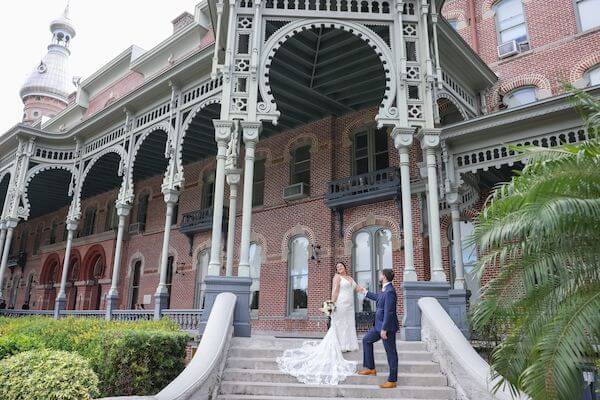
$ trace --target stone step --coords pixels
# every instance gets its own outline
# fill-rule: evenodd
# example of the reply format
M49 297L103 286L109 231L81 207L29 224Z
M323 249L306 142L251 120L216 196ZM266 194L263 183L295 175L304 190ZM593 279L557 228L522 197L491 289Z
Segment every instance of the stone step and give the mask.
M229 356L234 357L257 358L275 358L281 356L285 350L277 349L258 349L254 348L232 347L229 352ZM432 354L426 351L409 351L402 350L398 351L399 360L414 361L432 361ZM348 360L362 361L364 355L359 351L344 353L344 358ZM377 348L375 351L375 356L376 360L386 361L386 358L385 350Z
M233 338L232 341L231 346L244 348L282 350L298 347L302 345L302 343L308 340L321 340L318 338L278 338L267 336L256 336L249 338ZM397 341L397 351L425 351L427 350L424 342L417 342ZM383 352L383 346L381 342L377 342L374 346L376 350L381 349ZM362 343L359 339L359 348L362 352Z
M278 370L275 358L257 358L235 357L228 357L226 364L227 368L261 370ZM408 361L400 360L398 364L398 369L399 373L414 373L433 374L440 373L440 368L438 364L430 361ZM379 360L376 364L376 369L381 373L388 371L387 361Z
M233 368L229 368L223 372L223 381L267 382L280 383L298 383L296 378L277 370L254 370ZM398 379L398 384L402 386L447 386L447 380L445 376L441 374L418 374L400 373ZM367 376L353 375L348 377L342 384L355 385L376 385L381 383L386 379L387 375L382 373L377 376Z
M274 383L252 382L227 381L221 383L220 393L225 395L230 394L280 396L292 396L315 397L349 397L366 399L391 398L401 398L400 395L406 398L419 399L452 400L453 395L453 389L441 386L437 387L401 386L394 389L381 390L377 385L350 385L342 384L334 386L316 385L309 385L298 383Z

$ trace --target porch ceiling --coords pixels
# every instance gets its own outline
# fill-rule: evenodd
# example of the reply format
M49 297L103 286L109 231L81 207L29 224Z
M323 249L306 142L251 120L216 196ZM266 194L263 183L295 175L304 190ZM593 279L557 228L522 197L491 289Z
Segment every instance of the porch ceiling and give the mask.
M120 156L115 153L108 153L101 158L93 165L86 178L82 188L82 200L120 187L123 178L118 175Z
M212 104L201 110L192 120L185 134L182 145L182 160L184 165L216 155L217 151L213 121L220 118L220 104Z
M278 126L266 124L263 132L267 136L332 115L336 116L379 104L384 96L386 81L383 65L377 54L367 43L350 33L337 29L316 27L301 32L287 40L278 50L271 63L269 77L272 92L281 115ZM267 36L279 27L267 22ZM384 37L388 30L381 30Z
M0 182L0 215L2 212L3 206L5 201L8 189L8 187L10 179L10 175L7 174Z
M28 189L28 197L30 205L30 219L38 217L45 214L53 212L70 204L71 198L68 194L68 189L72 175L69 171L61 169L54 169L41 172L34 177L30 183Z

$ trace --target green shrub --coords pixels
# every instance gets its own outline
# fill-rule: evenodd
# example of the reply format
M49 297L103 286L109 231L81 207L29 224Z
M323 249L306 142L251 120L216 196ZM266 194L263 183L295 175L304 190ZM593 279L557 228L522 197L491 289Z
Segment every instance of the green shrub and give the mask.
M23 352L0 361L0 398L4 400L86 400L98 396L98 378L90 367L88 362L79 355L62 351L55 351L43 349Z
M23 318L0 318L0 358L26 350L38 348L75 352L86 359L100 380L100 391L102 396L137 395L152 394L159 391L184 369L185 349L189 336L179 330L179 326L167 319L158 321L121 322L98 319L82 319L68 318L57 320L45 317L25 317Z

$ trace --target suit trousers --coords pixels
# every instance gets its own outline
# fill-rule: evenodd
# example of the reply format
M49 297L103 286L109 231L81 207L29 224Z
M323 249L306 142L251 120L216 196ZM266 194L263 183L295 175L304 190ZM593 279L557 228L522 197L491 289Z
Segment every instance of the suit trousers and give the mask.
M386 354L389 367L389 373L388 382L396 382L398 374L398 358L396 344L396 332L387 332L387 339L382 340ZM367 333L363 338L363 366L368 369L375 369L375 361L374 357L373 344L381 339L380 332L373 327Z

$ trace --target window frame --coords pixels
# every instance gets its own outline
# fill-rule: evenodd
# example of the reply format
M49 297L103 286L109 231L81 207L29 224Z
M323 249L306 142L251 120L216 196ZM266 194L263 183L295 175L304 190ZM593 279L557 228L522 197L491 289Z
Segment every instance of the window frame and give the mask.
M250 293L250 311L253 318L257 318L260 305L260 279L262 266L262 262L263 248L259 243L255 242L251 242L249 250L249 257L250 265L249 276L252 281ZM255 257L258 255L259 259L258 272L257 276L253 276L252 264L253 258L251 258L252 253ZM252 308L253 300L253 296L252 285L254 282L258 282L258 290L255 291L258 292L256 308ZM252 252L252 246L258 249L258 251Z
M97 209L95 206L90 206L85 210L84 215L82 231L82 236L89 236L94 234L96 229ZM91 222L89 218L91 214Z
M311 171L312 167L312 146L309 144L305 144L294 147L291 152L290 163L290 172L289 181L291 185L302 183L306 184L310 190L312 175ZM309 149L308 150L308 160L297 161L296 157L298 151L305 148ZM297 170L300 163L308 163L308 170L299 172ZM308 182L301 180L296 179L299 174L307 172L308 176Z
M588 69L584 74L584 75L586 79L586 87L591 87L600 85L600 64L598 64ZM592 85L591 78L591 74L594 73L594 72L598 74L599 78L598 83Z
M166 309L170 309L171 305L172 295L172 290L173 280L176 270L175 258L173 255L169 255L167 259L167 267L166 265L167 270L165 286L167 290L167 296Z
M307 246L307 252L310 245L310 241L306 235L300 234L301 235L296 235L290 238L288 242L288 260L287 265L288 269L287 274L288 278L287 305L288 316L291 318L300 318L308 316L308 297L309 281L308 283L310 264L310 258L307 253L307 272L308 273L295 275L293 276L302 276L306 275L307 281L306 289L307 301L307 308L294 309L294 296L292 284L292 265L294 252L293 243L296 239L302 238L306 240Z
M204 174L202 179L202 183L200 205L202 209L210 208L214 206L214 195L216 175L216 170L211 170ZM208 189L210 186L212 189ZM209 180L212 179L212 182Z
M257 158L254 162L253 186L252 201L252 207L259 207L264 205L265 182L266 178L266 158ZM262 179L257 179L257 173L256 175L257 168L257 164L262 164L263 173L262 175ZM257 201L257 193L259 193L257 188L260 188L260 202Z
M367 157L368 171L365 173L372 173L378 171L376 167L377 155L387 153L387 167L383 168L389 168L390 164L390 152L387 128L384 127L379 129L375 125L370 125L360 129L353 133L352 138L352 152L351 156L352 160L352 175L359 175L357 172L357 159L356 155L357 147L357 136L366 132L367 138ZM376 148L376 136L379 131L385 131L386 145L386 150L378 152Z
M588 28L584 30L581 22L581 13L579 8L579 4L587 0L573 0L573 5L576 18L577 30L578 33L581 33L591 31L600 28L600 21L599 21L598 25Z
M147 222L148 212L150 201L150 193L144 192L139 195L137 205L136 219L136 223L146 225ZM140 206L144 203L144 207Z
M525 31L526 39L520 42L517 42L517 44L524 43L529 43L529 47L531 50L531 43L530 36L528 28L528 20L525 8L525 3L521 0L499 0L493 4L494 17L495 23L495 27L497 42L498 47L499 46L509 42L502 42L502 32L507 30L507 29L501 30L500 27L500 21L498 17L497 9L501 6L502 3L509 1L517 1L521 4L521 8L523 16L523 21L522 23L525 27ZM518 25L507 28L509 29L513 28Z
M539 97L539 92L538 94L539 89L535 86L531 85L525 85L514 89L507 93L503 95L502 100L502 104L504 104L507 109L511 109L524 106L535 103L540 100ZM515 93L531 89L534 91L535 99L534 101L520 104L518 105L510 106L506 101L507 98L514 95Z
M137 291L135 300L139 302L140 298L139 297L141 284L141 279L142 275L143 267L142 259L135 259L131 266L130 284L129 291L129 309L135 309L134 296L134 292L137 288ZM136 273L136 269L139 263L139 268L138 279L137 286L135 281Z
M196 271L194 293L194 303L193 301L194 308L203 309L204 302L205 296L205 286L204 282L205 278L208 274L208 268L210 261L210 248L199 251L196 261ZM200 261L206 256L206 267L200 265Z

